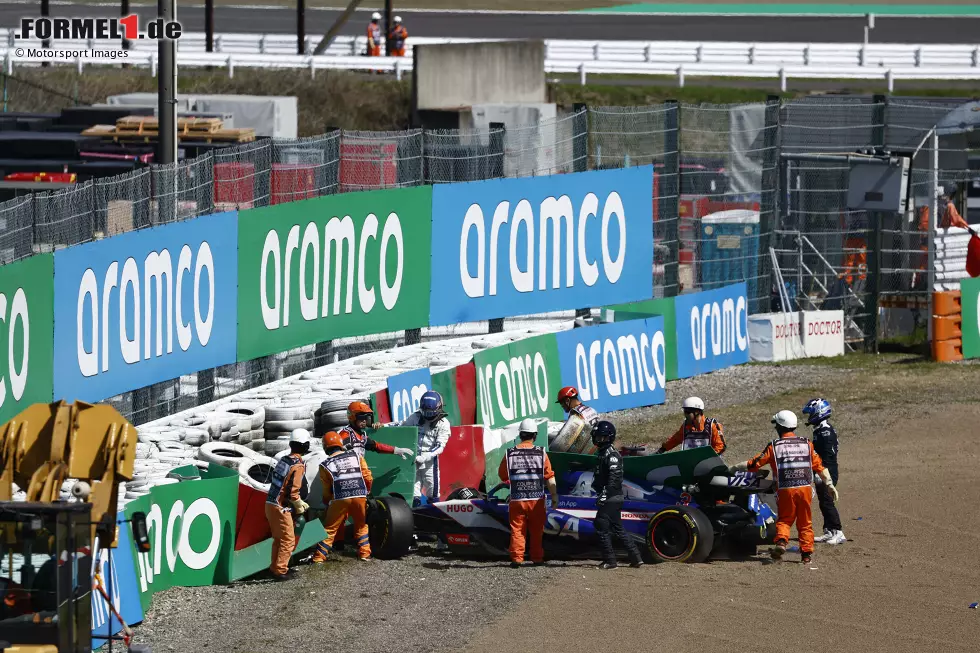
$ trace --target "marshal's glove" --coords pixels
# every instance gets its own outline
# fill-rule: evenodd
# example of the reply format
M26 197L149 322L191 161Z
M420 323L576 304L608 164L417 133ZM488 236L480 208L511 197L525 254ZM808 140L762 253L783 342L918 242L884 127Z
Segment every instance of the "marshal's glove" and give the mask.
M413 450L403 447L395 447L393 454L400 456L403 460L407 460L413 454Z
M309 504L301 499L297 499L295 500L291 500L290 502L297 515L301 515L305 513L309 508Z

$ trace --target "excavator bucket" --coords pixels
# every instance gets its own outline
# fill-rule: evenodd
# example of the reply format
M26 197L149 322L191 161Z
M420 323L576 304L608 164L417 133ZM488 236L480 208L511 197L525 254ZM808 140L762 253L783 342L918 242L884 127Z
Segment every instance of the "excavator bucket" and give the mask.
M28 492L27 501L52 502L57 500L63 481L70 478L88 482L92 488L88 496L79 497L91 503L93 523L101 523L105 528L114 527L118 482L131 480L133 476L137 438L136 429L111 406L78 402L71 404L62 401L49 404L34 404L0 427L0 500L11 500L13 482ZM108 540L115 541L114 531Z

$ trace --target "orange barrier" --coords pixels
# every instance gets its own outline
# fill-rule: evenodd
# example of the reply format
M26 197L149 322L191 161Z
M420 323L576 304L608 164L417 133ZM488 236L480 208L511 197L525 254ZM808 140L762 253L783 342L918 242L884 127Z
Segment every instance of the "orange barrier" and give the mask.
M962 341L961 296L960 291L933 292L932 331L932 354L934 361L947 362L963 360Z

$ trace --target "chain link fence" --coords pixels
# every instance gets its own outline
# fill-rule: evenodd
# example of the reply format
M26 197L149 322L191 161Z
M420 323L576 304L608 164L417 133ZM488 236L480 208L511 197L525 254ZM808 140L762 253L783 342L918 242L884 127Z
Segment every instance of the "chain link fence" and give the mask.
M69 188L26 195L0 203L0 264L132 230L221 211L252 208L344 192L653 165L654 297L667 297L745 280L752 313L779 310L844 309L847 337L853 346L876 332L878 299L928 297L928 212L940 208L940 227L949 213L944 204L935 205L936 187L971 180L964 138L942 137L934 150L930 130L960 102L871 96L823 96L791 101L736 105L678 105L584 108L527 126L488 125L465 129L382 132L338 131L303 139L270 139L212 150L175 164L156 165L124 175L87 181ZM395 333L340 339L189 375L114 398L110 401L137 423L344 358L413 341L476 334L493 327L486 322L425 329L412 335ZM909 210L904 214L875 214L847 209L850 163L876 150L912 157ZM577 315L576 312L508 319L508 323L552 325ZM956 280L956 273L937 268L937 282Z

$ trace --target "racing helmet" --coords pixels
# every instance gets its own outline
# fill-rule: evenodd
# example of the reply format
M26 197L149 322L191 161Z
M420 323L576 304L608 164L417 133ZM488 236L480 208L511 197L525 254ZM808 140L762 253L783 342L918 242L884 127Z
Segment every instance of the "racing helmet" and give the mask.
M568 399L578 398L579 394L577 390L574 386L567 386L560 389L558 393L556 402L554 403L560 404L564 401Z
M433 391L427 391L422 395L419 406L419 411L422 417L429 421L437 419L442 415L444 404L440 393Z
M832 409L828 400L821 398L811 399L803 408L802 412L807 417L807 423L811 425L817 425L830 417L832 413Z
M366 419L370 425L374 420L374 413L370 406L366 403L361 401L355 401L348 405L347 414L348 421L351 426L356 426L357 422Z
M797 416L792 411L786 410L781 410L772 417L771 423L775 424L777 427L789 430L797 429L798 423Z
M381 20L382 16L379 12L373 12L371 17L372 21L377 21Z
M704 403L702 399L696 396L692 396L685 399L682 404L682 408L685 413L692 410L704 411Z
M616 437L616 428L611 422L604 420L597 422L591 433L592 442L596 447L603 448L612 444Z
M393 21L396 24L400 24L402 21L401 17L399 16L394 16Z
M537 423L532 418L526 418L519 424L519 438L522 440L531 440L537 437Z
M328 450L335 448L343 448L343 441L341 436L336 431L328 431L323 438L323 444L324 450L330 451Z

